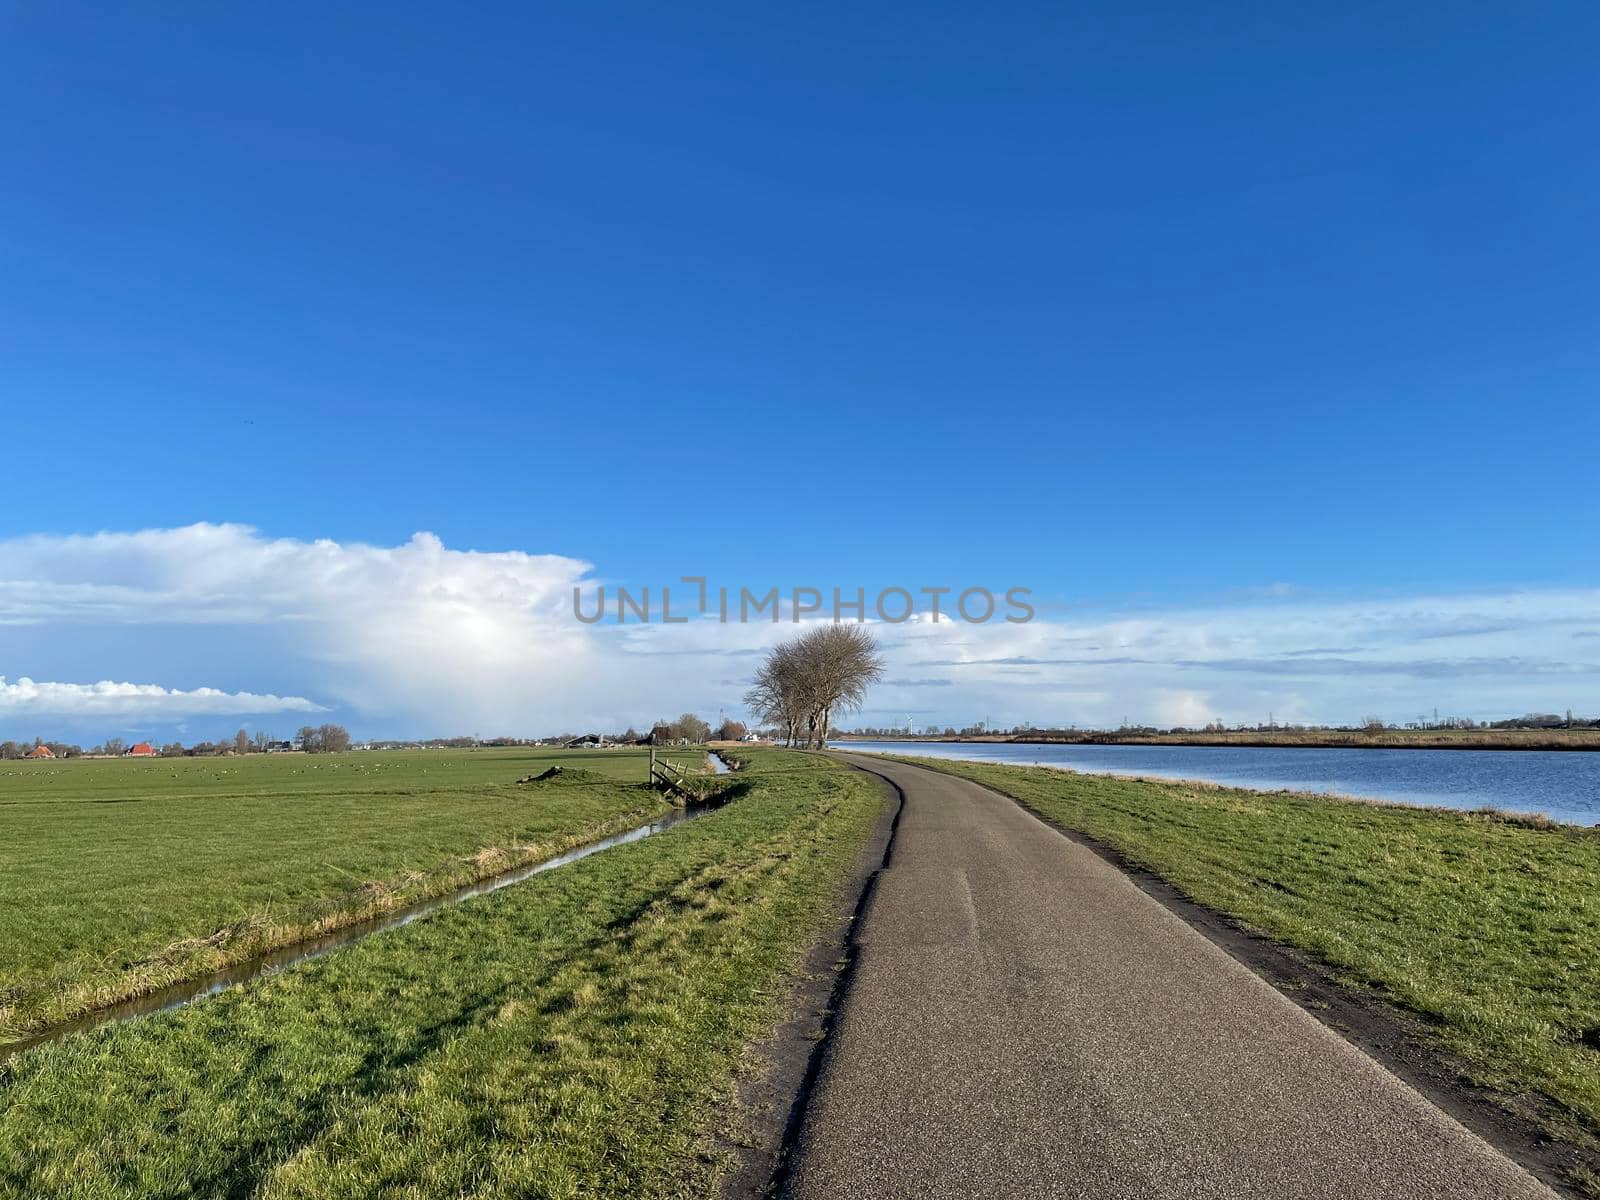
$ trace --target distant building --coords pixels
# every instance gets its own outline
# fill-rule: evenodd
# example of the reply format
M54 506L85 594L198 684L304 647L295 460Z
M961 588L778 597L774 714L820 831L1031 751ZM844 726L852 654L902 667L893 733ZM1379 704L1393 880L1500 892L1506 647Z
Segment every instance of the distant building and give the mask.
M265 749L267 753L275 753L292 752L297 749L293 742L285 740L273 741L267 743Z
M54 759L56 756L52 750L47 746L40 744L23 757L36 760L47 759Z
M146 742L141 742L130 747L126 752L126 756L135 757L153 757L157 756L158 752L152 745Z

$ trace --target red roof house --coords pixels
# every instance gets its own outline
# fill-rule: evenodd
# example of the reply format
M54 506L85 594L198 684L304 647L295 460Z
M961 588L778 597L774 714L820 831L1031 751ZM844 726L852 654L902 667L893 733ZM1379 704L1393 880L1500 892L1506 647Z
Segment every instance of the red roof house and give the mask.
M44 745L39 745L23 757L30 759L52 759L56 757L49 747Z
M142 742L134 745L126 751L127 756L142 757L151 757L156 756L158 752L148 743Z

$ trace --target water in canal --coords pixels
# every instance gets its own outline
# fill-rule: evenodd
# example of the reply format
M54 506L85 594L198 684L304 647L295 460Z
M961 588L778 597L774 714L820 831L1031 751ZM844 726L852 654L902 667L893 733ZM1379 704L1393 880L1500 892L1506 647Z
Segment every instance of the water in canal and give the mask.
M1258 747L948 743L853 740L835 743L835 748L1027 765L1046 765L1093 773L1199 780L1267 790L1285 789L1366 797L1402 803L1470 809L1489 805L1518 812L1543 813L1555 820L1585 825L1600 824L1600 752Z

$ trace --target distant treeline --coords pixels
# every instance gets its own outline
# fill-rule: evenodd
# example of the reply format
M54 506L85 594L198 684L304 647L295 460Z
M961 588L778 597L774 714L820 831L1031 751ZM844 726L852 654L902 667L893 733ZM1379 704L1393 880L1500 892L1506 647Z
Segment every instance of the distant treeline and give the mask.
M187 746L178 741L162 744L148 743L156 755L162 757L180 757L248 754L288 750L298 750L313 753L339 752L351 749L351 737L345 727L335 724L325 724L315 727L301 727L293 741L281 741L265 731L250 732L241 728L235 734L212 741L200 741ZM0 760L25 758L40 746L47 747L55 758L100 757L120 757L129 753L132 747L124 738L112 737L85 750L80 745L36 738L30 744L11 741L0 742Z
M503 736L484 738L469 736L384 740L367 743L370 749L443 749L502 748L526 746L561 746L588 741L612 745L669 745L680 741L699 743L709 740L739 741L750 731L746 723L730 718L723 719L715 726L693 713L685 713L674 719L660 718L645 733L632 726L620 731L566 731L552 735L530 738Z

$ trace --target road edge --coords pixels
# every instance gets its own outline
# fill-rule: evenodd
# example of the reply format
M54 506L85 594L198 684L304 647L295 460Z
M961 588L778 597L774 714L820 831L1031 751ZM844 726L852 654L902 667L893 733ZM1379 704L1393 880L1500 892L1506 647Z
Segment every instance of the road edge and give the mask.
M873 778L884 794L880 816L837 898L833 923L807 952L782 1002L781 1011L786 1014L773 1030L746 1048L747 1071L735 1080L736 1111L715 1138L717 1148L732 1155L736 1164L720 1178L717 1193L723 1200L754 1200L779 1194L787 1177L795 1145L841 1005L854 975L858 952L856 933L873 897L880 874L889 866L905 801L903 791L880 775L850 762L849 767Z

